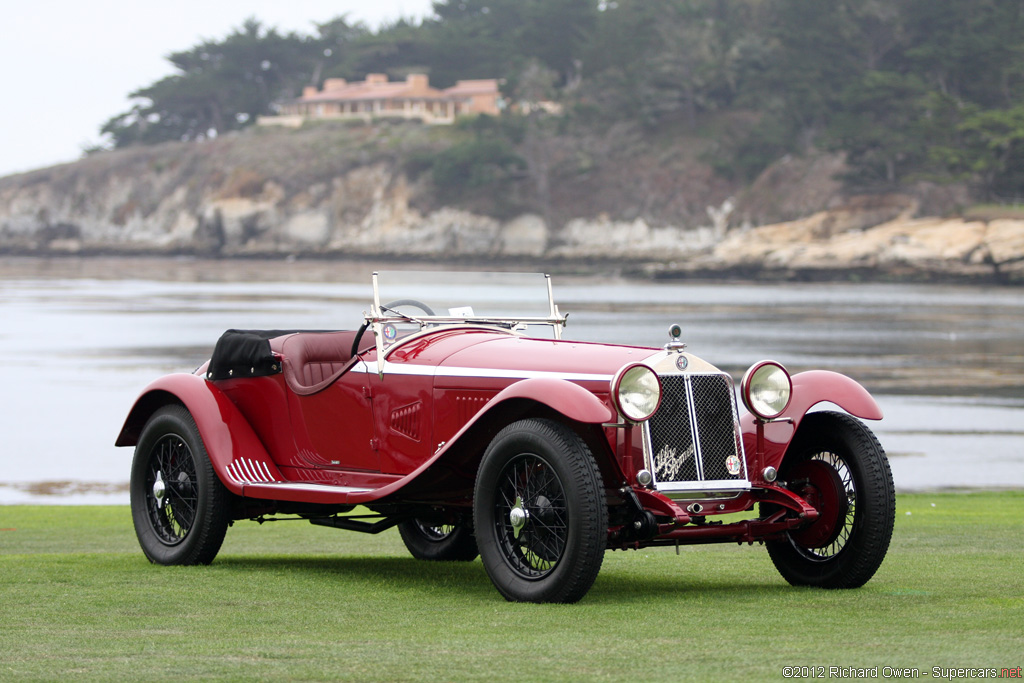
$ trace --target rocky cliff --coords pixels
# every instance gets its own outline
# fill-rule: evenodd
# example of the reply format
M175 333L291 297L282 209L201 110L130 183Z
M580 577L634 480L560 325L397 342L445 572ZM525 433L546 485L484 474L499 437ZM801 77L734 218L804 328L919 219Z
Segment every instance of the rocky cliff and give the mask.
M842 228L845 219L852 218L846 210L822 211L804 219L732 232L706 252L682 262L652 264L647 268L651 273L662 276L675 276L724 270L753 277L789 279L821 279L850 278L896 280L974 281L1004 284L1024 284L1024 219L967 220L962 218L916 218L906 215L876 225Z
M786 160L749 188L698 188L711 195L700 210L681 211L676 214L588 212L578 196L571 205L582 214L549 226L539 212L524 211L502 219L472 203L443 204L428 179L409 172L401 133L368 130L359 139L291 131L285 145L277 132L258 132L239 138L102 153L75 163L0 179L0 252L11 254L182 253L227 256L399 257L433 259L613 262L657 276L728 273L765 277L967 278L1001 282L1024 282L1024 219L921 218L921 195L844 196L833 176L842 161L826 157L798 163ZM652 194L667 194L660 203L668 207L685 188L672 188L671 178L661 179L664 190L640 182L633 205L658 204ZM808 216L765 226L757 223L792 214ZM620 193L629 183L609 179ZM689 206L699 205L699 196L688 197ZM734 189L737 200L724 195Z

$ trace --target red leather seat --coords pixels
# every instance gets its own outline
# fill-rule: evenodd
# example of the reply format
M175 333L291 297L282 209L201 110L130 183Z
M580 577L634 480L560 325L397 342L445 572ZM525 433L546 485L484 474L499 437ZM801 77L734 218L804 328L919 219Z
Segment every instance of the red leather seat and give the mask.
M304 395L315 393L324 389L340 376L346 369L355 363L356 359L351 355L352 345L357 331L339 331L337 332L300 332L271 340L272 349L283 357L283 371L285 379L291 389L297 394Z

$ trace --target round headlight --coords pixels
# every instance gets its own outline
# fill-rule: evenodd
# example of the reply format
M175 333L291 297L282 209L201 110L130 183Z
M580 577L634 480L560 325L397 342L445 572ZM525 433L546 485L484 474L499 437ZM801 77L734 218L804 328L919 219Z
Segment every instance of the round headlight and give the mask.
M627 367L620 371L612 381L612 394L620 414L627 419L634 422L641 422L647 420L657 411L661 397L661 383L655 372L646 365L636 364Z
M792 391L792 384L788 372L779 364L773 361L762 361L750 367L741 380L741 397L746 408L757 417L764 419L775 419L788 407Z

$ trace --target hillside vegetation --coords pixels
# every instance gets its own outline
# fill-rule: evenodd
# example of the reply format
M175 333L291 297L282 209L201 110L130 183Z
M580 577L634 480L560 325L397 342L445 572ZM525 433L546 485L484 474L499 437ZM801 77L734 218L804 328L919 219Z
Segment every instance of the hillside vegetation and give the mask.
M103 126L109 144L74 163L0 179L0 254L137 253L270 256L291 255L441 259L612 262L659 277L728 272L760 277L886 277L1023 282L1024 274L1024 4L1008 0L492 0L442 0L422 23L399 20L375 31L339 18L318 26L315 35L283 34L252 19L227 36L169 56L175 73L132 94L133 106ZM254 125L306 86L333 76L361 81L368 73L429 74L432 86L445 87L458 79L500 78L505 105L502 115L460 119L454 126L429 126L406 120L308 121L298 130Z
M374 31L341 17L318 26L315 35L282 34L251 19L224 39L207 41L168 57L176 73L131 94L135 105L103 126L112 147L203 139L250 126L278 103L331 76L359 80L372 71L400 78L411 72L428 73L434 86L452 85L456 79L500 78L509 105L553 100L562 105L563 116L545 116L541 111L482 130L428 165L444 190L501 185L528 173L534 185L523 199L545 214L553 189L547 175L568 163L574 173L585 176L607 162L624 163L646 147L665 149L667 139L694 139L693 153L723 179L746 184L787 154L838 153L845 157L842 181L849 187L889 190L922 182L963 184L973 199L1024 198L1024 6L1017 0L456 0L438 0L433 16L418 23L400 20ZM547 156L558 140L577 151L572 161Z

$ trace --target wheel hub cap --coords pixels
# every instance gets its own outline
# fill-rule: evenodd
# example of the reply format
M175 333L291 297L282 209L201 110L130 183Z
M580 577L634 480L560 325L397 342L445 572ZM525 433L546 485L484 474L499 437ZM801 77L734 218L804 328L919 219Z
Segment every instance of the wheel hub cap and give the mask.
M166 485L162 477L162 473L158 470L156 474L156 479L154 482L152 490L154 498L156 499L158 508L162 508L165 501Z
M805 481L799 493L820 512L818 519L806 528L792 532L792 537L803 546L810 548L821 548L829 545L835 540L841 531L851 504L851 493L846 491L843 482L835 468L819 460L809 460L797 466L794 470L794 479L798 478Z
M530 515L528 510L524 507L521 496L517 496L515 505L511 510L509 514L509 520L512 527L514 538L518 539L521 531L526 524Z

